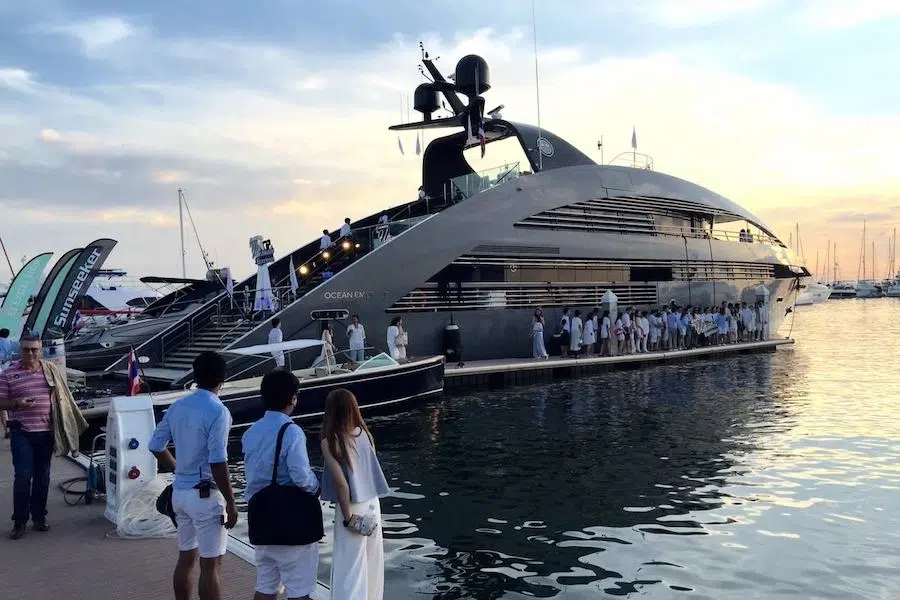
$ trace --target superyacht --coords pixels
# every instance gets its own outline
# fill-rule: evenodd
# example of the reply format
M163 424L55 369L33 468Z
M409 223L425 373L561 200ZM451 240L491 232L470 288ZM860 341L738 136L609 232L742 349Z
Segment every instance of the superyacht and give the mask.
M351 224L351 235L331 234L335 245L322 250L318 237L270 264L265 280L280 302L240 332L240 336L221 346L222 350L265 344L270 327L264 318L280 316L285 340L319 336L326 321L334 324L337 344L344 345L343 328L358 314L368 333L368 343L383 350L386 330L394 317L402 317L411 357L445 353L449 326L455 327L449 343L461 346L465 360L529 357L531 317L536 307L544 310L548 348L565 306L585 310L600 306L605 291L616 294L620 311L627 307L653 308L673 301L681 305L717 306L724 301L765 301L770 331L773 337L811 276L798 258L761 219L729 199L696 184L643 167L600 164L551 130L501 118L499 107L485 114L483 94L491 90L490 71L485 60L473 54L460 59L452 76L445 77L423 49L422 60L427 81L416 88L414 106L424 119L390 127L390 131L450 131L427 144L422 155L422 186L419 200L378 211ZM159 372L188 374L191 359L201 348L187 338L203 337L203 327L221 327L232 298L224 291L206 307L145 343L140 350ZM467 159L467 153L491 154L493 144L504 141L518 145L524 161L477 173ZM161 336L187 340L179 347L162 348ZM256 274L235 287L256 290ZM179 386L187 380L172 375L170 382ZM451 115L437 118L442 105Z

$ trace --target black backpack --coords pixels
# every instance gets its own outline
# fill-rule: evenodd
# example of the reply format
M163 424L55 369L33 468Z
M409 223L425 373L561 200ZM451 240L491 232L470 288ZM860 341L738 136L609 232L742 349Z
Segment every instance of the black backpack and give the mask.
M287 428L294 424L289 422L282 426L278 435L271 483L251 497L247 513L250 543L254 545L275 545L292 546L316 543L324 537L323 515L318 491L314 494L294 485L281 485L277 483L277 469L284 435Z

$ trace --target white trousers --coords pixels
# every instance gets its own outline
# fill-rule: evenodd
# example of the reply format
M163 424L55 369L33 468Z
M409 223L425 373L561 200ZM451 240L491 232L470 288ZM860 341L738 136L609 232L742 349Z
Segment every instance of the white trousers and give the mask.
M377 497L367 502L351 504L351 509L354 514L373 514L377 517L379 525L371 536L362 536L352 532L343 526L344 517L338 503L335 507L335 516L331 578L331 600L382 600L384 583L384 558L381 515L379 499Z

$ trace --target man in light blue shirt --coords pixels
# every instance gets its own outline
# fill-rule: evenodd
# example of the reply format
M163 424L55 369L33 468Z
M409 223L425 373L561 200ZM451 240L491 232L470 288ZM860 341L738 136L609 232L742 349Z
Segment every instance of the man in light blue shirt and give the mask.
M227 466L227 443L232 421L230 414L217 395L226 377L226 363L216 352L203 352L193 361L193 375L198 390L172 404L157 427L148 447L162 465L174 469L172 504L177 522L179 557L173 578L175 600L190 600L192 591L191 578L198 556L200 564L199 596L201 600L221 600L220 562L226 551L227 531L237 522L237 512ZM173 441L178 457L177 462L167 447Z
M290 371L278 370L266 374L261 383L261 394L266 413L243 434L242 441L245 464L246 487L244 491L244 499L248 504L252 496L271 484L278 433L285 423L292 423L291 416L296 407L299 381ZM259 545L255 547L257 570L256 600L274 600L281 586L285 586L288 599L308 599L315 587L318 564L318 542L305 545L289 546ZM290 426L285 430L275 479L279 485L295 485L311 493L318 492L319 482L310 465L304 433L299 426Z

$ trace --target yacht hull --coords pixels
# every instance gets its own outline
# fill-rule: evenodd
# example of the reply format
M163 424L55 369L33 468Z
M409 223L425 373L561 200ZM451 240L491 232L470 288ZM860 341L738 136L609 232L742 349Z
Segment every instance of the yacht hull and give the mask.
M610 231L577 231L521 226L534 215L598 196L615 199L640 190L652 190L657 197L698 198L734 212L741 208L689 182L648 171L600 166L580 166L537 173L485 191L430 216L325 281L280 313L285 339L320 336L322 323L313 317L320 310L345 315L334 320L337 345L347 345L342 327L352 314L359 314L368 333L368 345L386 347L386 330L392 318L401 316L409 338L409 353L417 355L444 353L443 332L451 320L459 325L464 360L478 360L526 357L531 355L531 317L536 307L544 309L546 342L551 341L564 306L584 312L599 306L606 289L617 293L620 312L630 305L640 309L656 308L673 300L683 306L717 306L722 302L756 302L760 286L768 290L769 332L774 336L795 302L799 283L808 276L790 250L778 243L725 241L702 236L662 235ZM486 281L484 266L471 270L471 277L442 290L434 275L466 257L504 262L496 282ZM607 268L605 277L586 277L564 266L574 261L633 265L630 277L623 280ZM542 281L517 282L515 276L535 261L563 263ZM680 281L652 281L652 270L640 265L654 265L683 270ZM268 327L264 324L228 346L234 348L265 343Z

